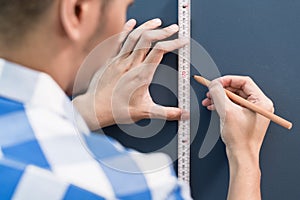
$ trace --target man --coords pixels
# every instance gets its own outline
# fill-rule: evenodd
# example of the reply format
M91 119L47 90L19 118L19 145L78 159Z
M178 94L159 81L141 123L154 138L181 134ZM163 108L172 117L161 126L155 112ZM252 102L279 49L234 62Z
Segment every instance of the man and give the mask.
M152 101L148 88L156 69L164 54L186 45L186 40L164 40L178 31L178 25L173 25L157 31L162 22L157 19L149 21L133 31L135 20L127 21L121 39L127 38L119 51L118 55L109 62L101 73L96 73L85 93L76 97L73 102L83 117L85 122L73 108L65 93L71 94L76 75L83 60L96 45L114 34L121 32L126 18L126 10L133 0L12 0L8 1L0 0L0 85L0 199L174 199L190 199L189 188L183 183L178 182L166 156L161 154L141 154L124 148L115 141L104 136L91 134L89 130L94 130L117 123L128 123L145 118L165 118L169 120L179 120L185 112L178 108L162 107ZM260 199L260 183L259 152L269 123L267 119L231 102L224 93L224 87L268 110L273 110L272 102L266 97L250 78L245 77L227 76L211 82L209 94L202 104L211 110L217 110L221 120L221 135L225 144L230 167L230 184L227 199Z

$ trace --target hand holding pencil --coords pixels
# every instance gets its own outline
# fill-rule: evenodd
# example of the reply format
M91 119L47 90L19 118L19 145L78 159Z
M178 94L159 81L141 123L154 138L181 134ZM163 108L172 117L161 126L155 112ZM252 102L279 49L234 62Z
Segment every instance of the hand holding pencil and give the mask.
M263 116L284 127L288 129L292 129L292 123L280 117L254 103L252 103L257 101L256 97L253 97L253 93L248 89L250 88L248 85L252 83L253 87L257 89L258 89L258 93L263 94L262 92L249 77L241 77L231 76L231 79L229 76L219 80L223 81L226 95L234 102L251 110ZM208 87L211 82L208 80L200 76L194 76L195 80L203 85ZM240 95L238 95L234 93L238 93ZM247 86L247 80L248 84ZM227 87L228 89L225 88Z
M210 110L216 110L220 117L221 137L226 146L227 153L229 157L238 155L238 159L245 157L257 160L261 146L270 122L271 120L254 111L247 108L243 101L241 104L240 98L267 112L272 113L274 112L273 103L259 88L250 78L238 76L225 76L210 82L203 78L195 75L196 80L204 85L209 87L209 91L207 94L207 98L203 100L202 104ZM235 96L240 96L235 100Z
M279 122L289 129L292 125L285 121L281 118L273 114L274 110L273 103L260 89L251 78L238 76L228 76L222 77L211 82L199 76L193 77L200 83L208 87L209 91L207 94L207 98L203 100L202 104L210 110L216 110L220 118L220 130L222 140L226 146L226 152L228 160L230 173L230 181L227 199L240 199L246 196L251 196L251 199L261 199L260 184L261 173L259 161L260 150L270 122L270 118L278 123Z

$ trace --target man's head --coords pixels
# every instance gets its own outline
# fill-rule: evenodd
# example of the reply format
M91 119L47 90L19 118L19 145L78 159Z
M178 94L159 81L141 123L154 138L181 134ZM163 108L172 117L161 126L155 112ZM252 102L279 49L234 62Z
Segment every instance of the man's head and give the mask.
M121 31L126 18L127 7L134 0L8 0L0 0L0 57L16 62L34 69L48 73L58 82L63 89L68 90L71 86L79 66L87 54L91 50L100 42Z

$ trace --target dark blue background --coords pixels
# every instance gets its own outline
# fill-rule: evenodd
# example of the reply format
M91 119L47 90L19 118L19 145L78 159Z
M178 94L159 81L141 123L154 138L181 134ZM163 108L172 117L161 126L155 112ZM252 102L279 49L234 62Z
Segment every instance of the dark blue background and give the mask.
M262 190L263 199L270 200L300 200L300 137L299 133L300 93L300 83L299 79L300 69L300 0L255 0L251 1L241 0L192 0L192 38L204 46L216 63L222 75L229 74L247 75L252 77L270 98L274 101L276 112L294 122L294 127L291 132L272 123L268 132L261 152ZM191 148L192 156L191 164L192 176L191 184L193 197L200 200L217 200L226 199L228 184L228 166L223 144L220 140L211 153L203 159L198 159L198 154L209 123L210 112L201 107L201 118L200 127ZM161 18L165 25L177 22L177 0L137 0L130 10L129 17L137 19L140 24L149 19L157 17ZM146 152L154 151L163 146L176 136L177 122L168 122L160 133L150 138L142 139L132 137L122 132L116 126L107 128L105 132L116 138L125 145ZM178 100L171 92L161 86L153 85L151 91L154 100L158 103L165 105L176 106ZM177 59L175 55L168 55L162 62L176 68ZM192 81L192 85L198 92L199 101L204 98L206 89ZM176 76L167 78L177 80ZM139 124L148 124L146 120Z

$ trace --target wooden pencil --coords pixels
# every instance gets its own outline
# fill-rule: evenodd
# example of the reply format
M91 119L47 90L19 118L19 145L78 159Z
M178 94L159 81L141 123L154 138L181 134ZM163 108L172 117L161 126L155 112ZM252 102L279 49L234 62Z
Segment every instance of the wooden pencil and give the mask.
M290 130L292 128L293 124L285 119L269 111L258 106L253 103L248 101L245 99L226 89L224 89L227 96L234 102L255 112L267 118L281 126ZM194 76L194 79L201 84L207 87L210 83L210 81L206 79L201 76Z

